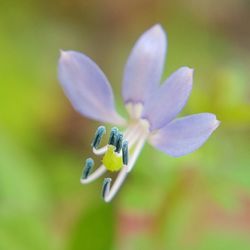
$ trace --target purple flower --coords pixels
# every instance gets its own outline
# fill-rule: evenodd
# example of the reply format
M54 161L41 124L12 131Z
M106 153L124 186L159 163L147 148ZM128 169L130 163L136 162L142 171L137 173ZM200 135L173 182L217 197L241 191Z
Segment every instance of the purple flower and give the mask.
M106 77L99 67L86 55L73 51L62 51L59 63L59 79L66 94L75 109L83 115L92 119L125 127L124 133L120 133L116 128L112 130L108 145L98 149L101 138L106 131L103 126L98 128L92 145L94 154L104 154L103 163L96 171L89 175L94 163L91 158L87 159L81 183L87 183L94 180L108 170L113 171L120 171L113 185L110 189L111 178L105 178L103 185L103 197L106 202L110 201L119 189L124 180L133 167L146 141L158 149L174 157L182 156L192 152L201 146L218 126L219 122L214 114L208 113L203 113L177 118L176 117L185 105L192 89L193 69L186 67L181 67L160 85L165 58L167 43L166 35L161 26L157 24L145 32L136 43L127 61L124 72L122 88L122 96L129 115L129 120L125 121L117 112L115 108L112 89Z

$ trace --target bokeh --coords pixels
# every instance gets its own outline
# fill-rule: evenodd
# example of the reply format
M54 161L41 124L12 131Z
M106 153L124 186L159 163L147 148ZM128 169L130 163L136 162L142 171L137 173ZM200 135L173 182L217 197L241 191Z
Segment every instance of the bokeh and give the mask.
M166 1L162 0L96 1L72 0L6 1L0 3L0 249L7 250L141 250L178 250L182 249L189 250L246 250L250 249L250 61L250 2L246 0L190 0ZM98 123L87 119L75 112L61 89L57 77L57 63L60 49L70 49L84 52L96 61L107 75L115 92L117 107L126 116L120 93L123 68L131 48L139 35L156 23L160 23L168 33L168 49L164 78L179 67L186 65L195 68L194 87L189 101L181 114L204 112L214 112L222 124L203 147L188 156L173 158L157 151L149 145L145 147L137 163L119 193L111 203L105 204L101 197L102 178L87 186L80 185L79 180L85 159L91 155L90 143Z

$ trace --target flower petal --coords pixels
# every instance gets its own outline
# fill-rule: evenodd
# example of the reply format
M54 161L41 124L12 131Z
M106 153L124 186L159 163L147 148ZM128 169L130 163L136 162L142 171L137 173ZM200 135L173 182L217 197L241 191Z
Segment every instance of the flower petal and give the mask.
M125 121L115 112L114 100L113 96L112 89L107 79L104 74L98 66L89 58L83 54L78 52L72 51L62 51L59 61L59 66L58 71L59 75L59 79L66 95L69 99L75 109L83 115L96 120L104 122L108 122L114 124L121 124Z
M202 113L179 118L174 120L161 129L156 132L156 133L151 135L150 139L150 143L158 149L172 156L177 157L182 156L191 152L197 149L205 142L215 129L219 126L219 122L214 114L206 113Z
M182 67L173 73L145 102L144 109L142 113L142 118L147 119L150 124L150 130L152 131L160 128L164 126L174 118L182 109L186 103L192 88L193 70L187 67Z
M123 98L125 103L133 102L134 103L143 103L145 98L160 82L161 77L164 64L165 55L167 46L166 35L164 31L161 26L157 24L145 32L139 39L136 43L128 59L127 63L125 67L124 75L122 92Z

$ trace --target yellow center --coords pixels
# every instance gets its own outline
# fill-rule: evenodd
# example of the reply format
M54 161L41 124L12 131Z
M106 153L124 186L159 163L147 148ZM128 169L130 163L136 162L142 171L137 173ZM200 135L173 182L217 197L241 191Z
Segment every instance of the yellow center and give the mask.
M114 171L118 171L122 168L123 164L122 157L118 155L115 151L115 146L111 145L108 145L108 148L102 160L102 161L104 165L108 170L113 172Z

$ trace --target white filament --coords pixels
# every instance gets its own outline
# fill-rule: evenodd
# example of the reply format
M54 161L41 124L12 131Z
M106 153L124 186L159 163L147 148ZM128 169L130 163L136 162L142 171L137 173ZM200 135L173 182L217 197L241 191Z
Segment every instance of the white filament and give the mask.
M128 172L127 171L127 167L128 166L124 165L118 175L110 190L110 185L107 186L107 189L104 194L104 198L105 202L110 202L116 194L120 188L126 177Z
M104 147L97 149L94 147L93 146L93 150L92 148L94 154L96 155L100 155L105 154L108 148L106 144Z
M86 184L91 182L95 180L107 171L106 167L103 165L102 165L98 168L91 174L86 178L85 179L81 178L80 181L81 184Z

